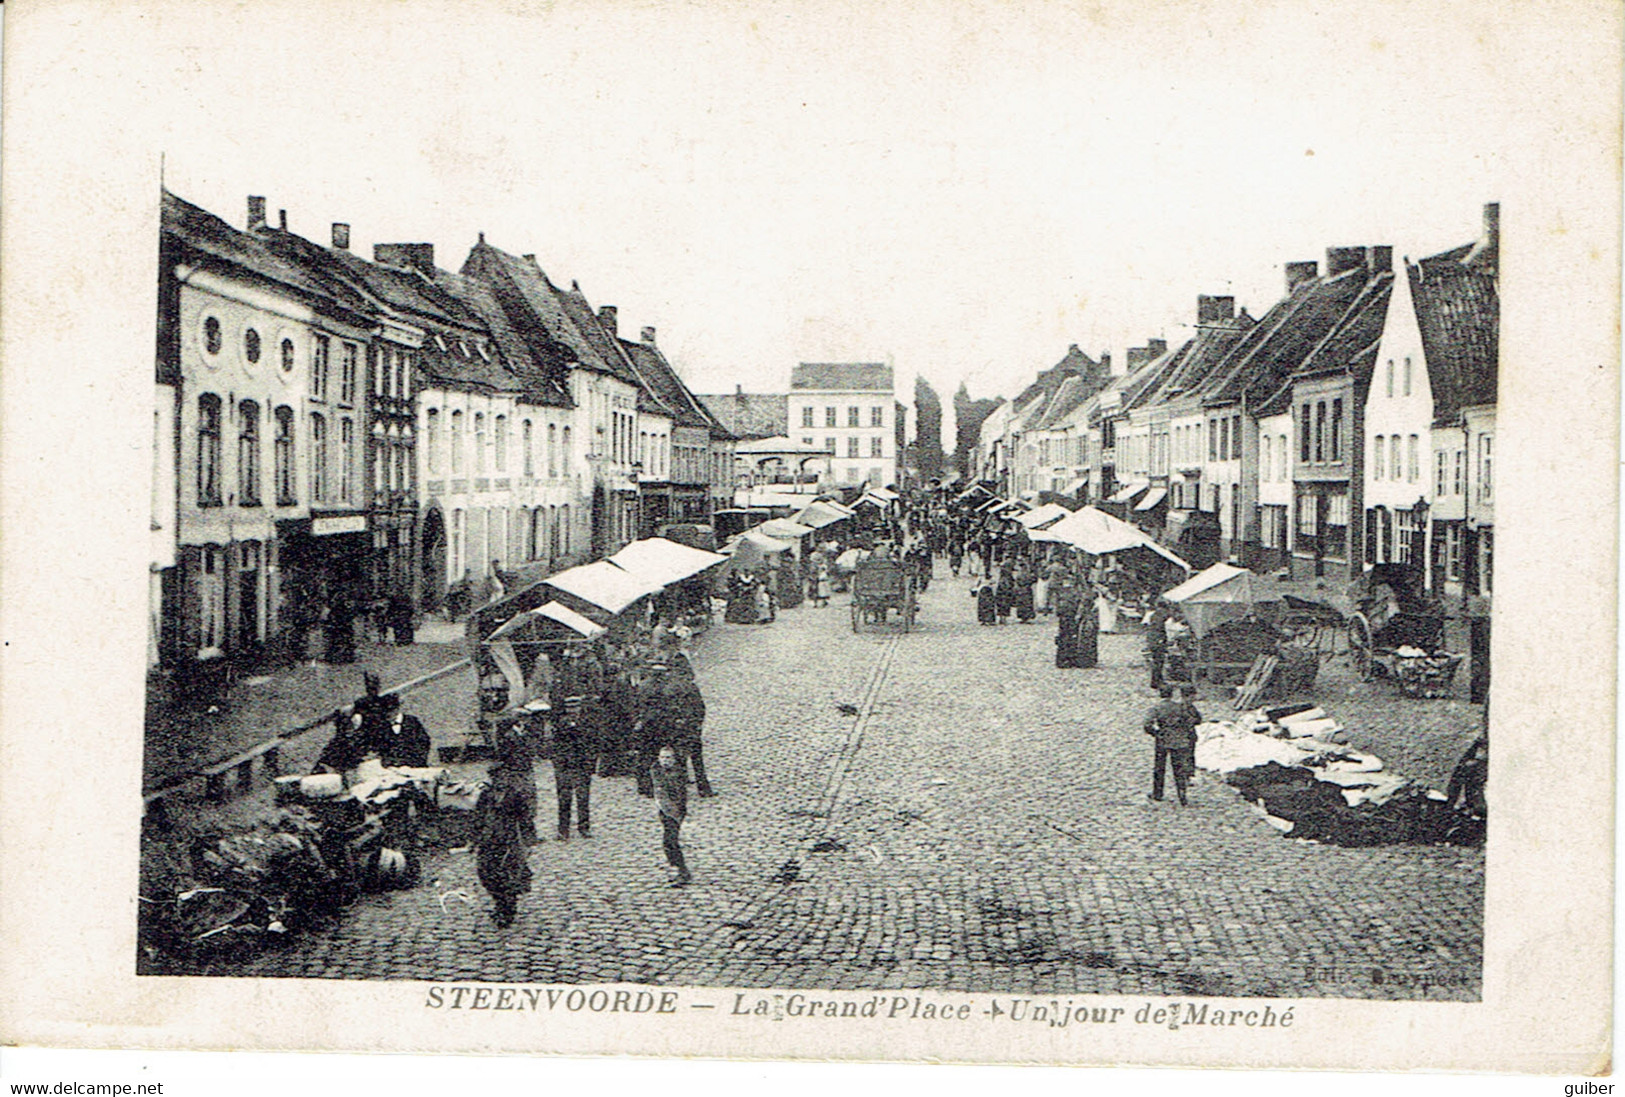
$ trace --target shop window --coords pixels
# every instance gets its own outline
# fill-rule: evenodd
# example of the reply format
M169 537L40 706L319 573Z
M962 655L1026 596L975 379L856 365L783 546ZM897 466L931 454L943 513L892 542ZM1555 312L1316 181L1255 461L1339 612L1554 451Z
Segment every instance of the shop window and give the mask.
M259 406L254 400L244 400L239 406L238 503L244 506L258 506L260 502L260 447Z
M280 405L275 411L274 473L276 485L277 506L291 506L297 503L294 457L294 414L292 408Z
M198 439L197 500L199 506L217 506L221 504L220 464L221 460L221 400L217 395L205 393L199 397L197 435Z

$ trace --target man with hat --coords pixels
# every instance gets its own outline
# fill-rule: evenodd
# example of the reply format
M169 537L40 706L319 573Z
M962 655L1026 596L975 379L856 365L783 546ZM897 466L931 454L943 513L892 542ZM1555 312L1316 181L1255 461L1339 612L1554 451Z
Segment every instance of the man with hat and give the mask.
M558 808L557 838L562 842L569 838L573 805L576 825L581 838L590 836L590 798L591 782L599 757L598 719L591 710L596 704L583 695L570 695L562 698L553 711L553 732L551 750L555 778Z
M651 771L662 747L669 746L674 749L685 779L691 760L698 792L702 798L715 795L704 768L702 749L702 730L705 714L703 698L696 683L691 679L675 673L664 655L657 654L647 668L647 676L639 692L639 739L641 748L638 769L639 791L641 795L653 795Z

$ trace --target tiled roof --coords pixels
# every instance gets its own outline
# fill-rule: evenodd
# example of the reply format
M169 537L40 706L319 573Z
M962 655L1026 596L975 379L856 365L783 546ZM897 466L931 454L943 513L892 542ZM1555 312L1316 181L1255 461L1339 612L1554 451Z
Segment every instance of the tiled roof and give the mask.
M712 423L657 347L651 344L620 339L621 346L648 387L652 396L665 408L679 426L708 428Z
M765 394L733 393L713 395L700 394L696 397L708 410L726 431L740 439L768 438L787 434L788 412L786 394Z
M408 269L370 262L347 250L326 249L332 260L338 264L370 294L392 308L443 323L477 327L483 326L481 318L460 301L415 269Z
M882 363L804 363L795 366L792 372L791 389L798 390L859 391L891 392L894 386L892 367Z
M1234 364L1233 353L1256 322L1244 313L1234 319L1200 326L1196 334L1181 347L1178 356L1157 387L1156 399L1165 400L1180 396L1193 397L1222 386Z
M1279 393L1316 347L1341 320L1372 278L1364 266L1335 275L1305 280L1268 311L1244 337L1232 353L1229 376L1207 394L1207 403L1228 403L1244 399L1255 407Z
M513 326L488 285L479 280L444 270L436 270L436 286L440 292L456 301L459 308L477 317L495 345L506 370L517 382L519 388L529 400L549 406L569 407L573 404L566 384L567 368L561 347L544 345L539 348L530 347Z
M635 384L629 370L615 350L607 359L599 348L600 339L589 336L576 321L576 309L533 261L514 256L479 240L471 251L462 269L463 276L482 282L501 306L514 331L538 360L547 361L560 357L592 371L607 374ZM592 327L598 327L594 316Z
M1462 407L1497 402L1499 289L1493 269L1476 269L1462 262L1469 249L1464 248L1406 264L1438 421L1451 422Z
M1167 351L1142 365L1125 379L1120 407L1125 410L1146 406L1153 401L1161 384L1187 355L1192 341L1188 341L1175 350Z
M560 301L578 330L583 334L611 375L627 383L643 388L616 337L606 330L595 311L577 285L573 283L570 290L556 290Z
M344 283L327 277L286 255L260 235L235 229L220 218L166 191L162 193L161 232L198 258L226 264L245 274L277 284L330 311L336 309L364 315L369 307L365 298Z

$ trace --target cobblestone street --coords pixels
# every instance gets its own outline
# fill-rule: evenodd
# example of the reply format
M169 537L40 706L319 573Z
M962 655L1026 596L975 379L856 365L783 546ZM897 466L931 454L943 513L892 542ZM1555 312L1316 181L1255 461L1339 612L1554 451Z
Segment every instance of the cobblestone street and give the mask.
M363 899L332 933L307 935L218 974L844 988L924 987L964 991L1379 997L1476 999L1480 993L1484 852L1412 845L1352 850L1285 838L1217 777L1199 773L1189 808L1147 801L1151 747L1139 726L1150 703L1137 635L1103 636L1099 669L1054 670L1052 621L978 628L966 582L945 579L940 564L914 633L879 627L852 634L844 596L826 608L798 607L767 627L719 625L696 644L693 658L707 701L706 760L719 797L694 801L682 833L696 885L669 889L654 807L624 778L595 780L592 838L542 842L530 855L537 882L510 930L492 926L470 851L436 855L417 889ZM1385 757L1393 770L1439 787L1477 729L1478 709L1459 700L1399 700L1387 683L1361 684L1337 661L1323 670L1317 699L1347 726L1351 742ZM540 832L552 835L552 774L539 766ZM1222 701L1212 691L1197 704L1217 716ZM427 690L468 688L456 678Z

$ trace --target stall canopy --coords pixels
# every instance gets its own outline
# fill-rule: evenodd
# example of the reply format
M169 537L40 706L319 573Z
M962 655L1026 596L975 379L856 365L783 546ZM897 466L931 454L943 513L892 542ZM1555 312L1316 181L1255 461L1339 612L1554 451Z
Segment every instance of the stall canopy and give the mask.
M854 512L843 505L829 500L818 500L809 504L798 513L791 516L791 520L814 529L819 529L852 516Z
M1043 529L1052 525L1074 512L1057 503L1046 503L1026 513L1017 516L1016 520L1030 531Z
M594 611L612 616L619 614L639 599L655 592L664 585L622 569L606 560L571 568L549 577L544 586L585 606L579 611L591 615Z
M897 501L900 497L898 493L887 488L881 487L870 487L866 493L875 497L885 503L889 503Z
M729 548L731 560L730 570L754 571L765 567L767 557L789 552L792 547L791 543L753 529L741 534L731 542Z
M1280 600L1280 594L1272 581L1249 570L1221 562L1193 575L1164 594L1165 599L1180 606L1196 635L1200 638L1218 624L1246 616L1259 604Z
M1070 545L1092 555L1104 555L1140 548L1148 549L1190 571L1189 565L1150 536L1136 527L1094 507L1085 507L1045 528L1030 534L1033 539Z
M782 540L798 541L815 532L814 528L789 519L772 519L755 528L760 532Z
M648 584L664 586L688 579L726 561L726 556L681 544L664 538L650 538L633 542L608 558L608 562Z
M488 641L494 641L511 636L532 624L543 634L542 639L593 639L607 631L586 617L557 602L548 602L543 606L516 614L490 634Z
M1113 504L1127 503L1140 493L1149 487L1149 483L1144 481L1136 481L1125 485L1106 501Z
M1167 489L1158 487L1153 489L1146 494L1135 507L1135 511L1150 511L1160 504L1167 495Z

